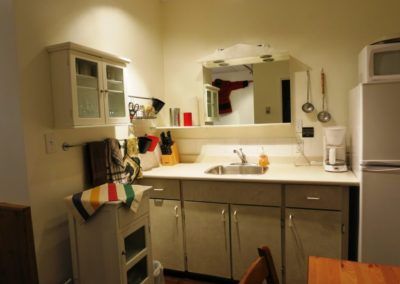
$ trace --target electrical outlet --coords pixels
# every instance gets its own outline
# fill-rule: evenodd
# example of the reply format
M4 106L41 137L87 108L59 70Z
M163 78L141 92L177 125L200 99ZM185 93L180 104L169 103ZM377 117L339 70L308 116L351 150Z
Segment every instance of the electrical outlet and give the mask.
M314 137L314 127L302 127L302 137L305 138L310 138Z
M54 133L48 133L46 134L45 135L45 143L46 153L49 154L57 152L56 146L55 135Z

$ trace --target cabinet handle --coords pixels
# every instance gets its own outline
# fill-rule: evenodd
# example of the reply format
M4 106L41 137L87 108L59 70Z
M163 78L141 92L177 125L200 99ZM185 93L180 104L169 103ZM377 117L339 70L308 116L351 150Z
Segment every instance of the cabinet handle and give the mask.
M105 90L100 90L100 93L103 93L104 91Z
M306 199L309 200L320 200L320 197L311 196L307 196Z
M152 190L156 191L160 191L158 192L164 191L164 188L155 188Z
M289 222L288 226L291 227L293 227L293 215L291 214L289 214Z
M103 91L106 93L110 92L106 89L106 90Z
M238 223L237 214L238 213L237 210L235 210L233 215L234 217L234 222L237 223Z
M126 252L124 251L123 250L121 254L123 255L126 255Z
M175 213L175 217L178 218L179 218L178 210L178 206L176 205L174 208Z
M225 211L224 208L221 212L222 222L225 222L226 221L225 216Z

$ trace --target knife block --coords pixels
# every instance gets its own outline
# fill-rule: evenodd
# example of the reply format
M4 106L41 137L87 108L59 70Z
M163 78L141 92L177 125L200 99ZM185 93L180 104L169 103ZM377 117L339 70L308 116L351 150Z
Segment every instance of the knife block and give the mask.
M162 165L169 166L174 165L180 162L179 157L179 153L177 145L177 143L173 143L171 147L172 154L168 155L161 155L161 161Z

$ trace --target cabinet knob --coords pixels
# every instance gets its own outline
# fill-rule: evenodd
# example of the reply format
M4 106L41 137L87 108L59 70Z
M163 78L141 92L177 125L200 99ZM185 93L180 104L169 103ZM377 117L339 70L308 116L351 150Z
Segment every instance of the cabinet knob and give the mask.
M291 214L289 214L289 220L288 225L289 227L293 227L293 215Z
M238 223L237 214L238 213L237 210L235 210L233 215L234 217L234 222L237 223Z
M225 212L224 208L221 212L221 216L222 222L225 222L226 221L225 216Z
M124 251L123 250L121 254L123 255L126 255L126 252Z
M178 218L179 218L178 210L178 206L176 205L174 208L175 213L175 217Z

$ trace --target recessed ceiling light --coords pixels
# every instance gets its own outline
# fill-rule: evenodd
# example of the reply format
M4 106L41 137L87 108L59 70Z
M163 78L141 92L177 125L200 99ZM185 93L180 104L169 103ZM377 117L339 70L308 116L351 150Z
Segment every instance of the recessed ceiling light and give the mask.
M263 59L267 58L271 58L273 56L269 54L264 54L266 55L262 55L259 57Z
M266 58L262 60L265 62L271 62L275 60L272 58Z
M224 63L224 60L216 60L212 62L215 63L217 64L220 63Z
M220 62L219 66L229 66L229 64L227 63L223 63L225 62L221 63Z

